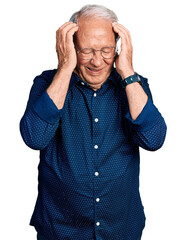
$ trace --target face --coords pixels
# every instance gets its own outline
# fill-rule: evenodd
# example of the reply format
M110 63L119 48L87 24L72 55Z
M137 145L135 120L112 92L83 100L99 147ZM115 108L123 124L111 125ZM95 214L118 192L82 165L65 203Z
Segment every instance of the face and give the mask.
M79 26L76 39L76 48L79 50L83 48L92 48L98 50L104 47L115 47L115 35L113 31L111 21L105 20L101 18L86 18L80 17L78 20L78 26ZM99 89L109 76L111 72L113 66L114 58L108 59L104 59L101 55L101 51L96 51L93 58L90 60L84 60L80 58L77 53L77 70L80 77L86 82L95 90Z

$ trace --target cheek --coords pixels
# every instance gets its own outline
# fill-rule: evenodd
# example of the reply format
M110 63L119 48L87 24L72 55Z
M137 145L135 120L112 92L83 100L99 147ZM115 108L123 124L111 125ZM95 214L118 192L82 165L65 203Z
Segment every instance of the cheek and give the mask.
M112 67L114 63L114 59L110 60L107 60L106 63L109 69L110 68Z
M78 59L78 64L79 66L84 65L88 62L82 59Z
M78 59L77 68L82 70L86 68L84 67L87 65L87 61L80 59Z

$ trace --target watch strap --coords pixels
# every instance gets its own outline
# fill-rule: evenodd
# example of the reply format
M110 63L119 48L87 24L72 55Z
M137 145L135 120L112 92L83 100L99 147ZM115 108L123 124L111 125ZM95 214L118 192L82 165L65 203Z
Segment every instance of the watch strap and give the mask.
M139 75L136 73L135 74L128 77L121 81L121 83L124 89L125 88L126 88L127 85L137 82L141 85L142 85L141 79Z

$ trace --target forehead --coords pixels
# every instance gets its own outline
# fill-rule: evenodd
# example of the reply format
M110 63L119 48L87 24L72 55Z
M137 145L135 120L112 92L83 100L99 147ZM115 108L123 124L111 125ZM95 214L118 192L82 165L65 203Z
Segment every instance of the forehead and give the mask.
M102 47L104 46L111 45L115 44L115 35L112 28L112 22L108 20L106 20L102 18L90 18L80 17L78 20L78 24L79 28L77 34L77 41L78 45L90 45L85 47L95 47L92 45L102 45Z

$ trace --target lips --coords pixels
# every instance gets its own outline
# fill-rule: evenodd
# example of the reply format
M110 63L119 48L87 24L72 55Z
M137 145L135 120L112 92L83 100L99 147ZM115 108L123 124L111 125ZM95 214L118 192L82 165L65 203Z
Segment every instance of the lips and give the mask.
M104 68L98 69L97 69L86 67L89 72L93 74L97 74L101 72L103 69Z

